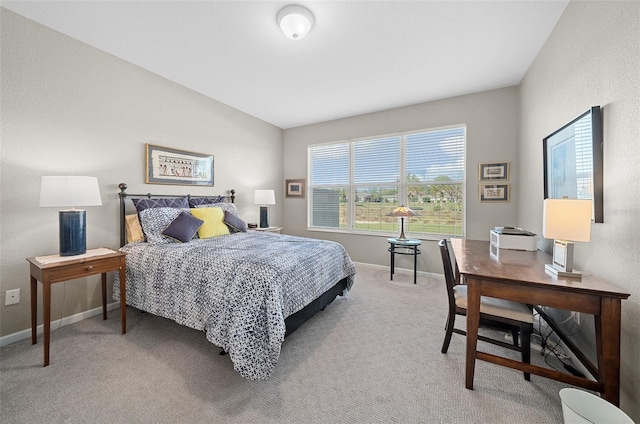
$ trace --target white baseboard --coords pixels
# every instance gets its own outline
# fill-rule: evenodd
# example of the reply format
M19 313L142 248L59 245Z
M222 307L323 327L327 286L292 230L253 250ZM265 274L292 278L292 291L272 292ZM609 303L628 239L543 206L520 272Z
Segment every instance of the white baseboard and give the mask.
M390 265L382 265L374 264L359 262L354 261L353 263L357 266L359 265L374 268L387 270L385 271L390 272ZM443 278L443 273L436 273L417 270L417 275L424 276L429 276L439 278ZM399 268L397 265L395 268L395 273L400 273L409 275L413 275L413 268L409 269L403 268Z
M59 326L64 326L69 325L94 316L102 314L102 306L70 316L65 317L51 322L51 328L56 328ZM31 328L25 330L10 334L6 336L0 337L0 347L8 345L31 337ZM114 309L119 309L119 302L114 302L107 305L107 310L110 311ZM37 335L44 333L44 326L41 324L37 326Z

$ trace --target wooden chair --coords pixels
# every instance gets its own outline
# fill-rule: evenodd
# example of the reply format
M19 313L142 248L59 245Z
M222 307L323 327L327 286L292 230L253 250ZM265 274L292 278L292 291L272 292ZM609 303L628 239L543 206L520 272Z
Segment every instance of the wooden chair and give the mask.
M513 344L479 335L477 339L496 345L521 352L523 363L530 363L530 341L533 328L533 316L532 311L526 304L490 297L482 296L480 308L480 324L501 327L507 327L511 329ZM466 332L454 327L456 315L466 316L467 308L467 287L463 284L459 284L459 275L453 271L452 261L446 239L438 242L442 258L449 303L449 309L445 336L441 351L443 353L447 353L451 338L453 333L461 334L466 336ZM530 373L524 373L525 380L530 381ZM520 333L521 343L518 342Z

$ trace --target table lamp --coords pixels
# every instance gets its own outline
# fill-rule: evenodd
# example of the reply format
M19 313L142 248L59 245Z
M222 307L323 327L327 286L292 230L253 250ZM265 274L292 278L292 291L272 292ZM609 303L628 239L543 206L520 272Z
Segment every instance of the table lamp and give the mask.
M260 205L260 221L259 228L269 228L268 215L268 205L275 205L275 191L271 189L267 189L265 190L255 190L254 195L254 204Z
M545 199L543 217L543 237L554 239L553 252L553 264L545 264L545 271L557 277L581 279L581 274L573 271L573 263L574 241L586 242L590 241L590 234L592 210L592 200L572 199L564 198L562 199Z
M414 216L419 216L409 208L402 205L394 209L389 213L385 215L388 216L401 217L401 231L400 236L396 239L402 241L407 239L404 233L404 221L405 217Z
M79 176L43 176L41 180L40 207L71 207L71 209L59 211L59 256L72 256L86 253L86 210L75 209L76 206L97 206L102 205L97 177Z

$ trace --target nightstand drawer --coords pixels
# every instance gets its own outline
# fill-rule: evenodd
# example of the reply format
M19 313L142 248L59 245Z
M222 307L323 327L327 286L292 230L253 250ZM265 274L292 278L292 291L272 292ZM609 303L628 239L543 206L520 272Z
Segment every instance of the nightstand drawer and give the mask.
M112 271L119 268L121 257L114 257L102 260L92 260L85 263L69 264L71 265L58 267L50 271L50 278L51 282L79 278L86 276Z

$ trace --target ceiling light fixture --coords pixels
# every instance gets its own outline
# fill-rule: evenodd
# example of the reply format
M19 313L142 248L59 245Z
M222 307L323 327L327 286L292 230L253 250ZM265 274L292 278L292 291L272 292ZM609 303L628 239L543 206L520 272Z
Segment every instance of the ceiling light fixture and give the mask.
M290 5L281 9L277 16L277 22L284 34L289 38L293 40L300 40L306 36L314 25L314 18L312 13L307 9L301 6L295 5Z

